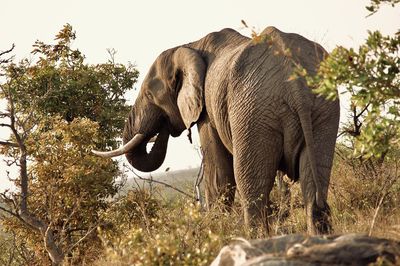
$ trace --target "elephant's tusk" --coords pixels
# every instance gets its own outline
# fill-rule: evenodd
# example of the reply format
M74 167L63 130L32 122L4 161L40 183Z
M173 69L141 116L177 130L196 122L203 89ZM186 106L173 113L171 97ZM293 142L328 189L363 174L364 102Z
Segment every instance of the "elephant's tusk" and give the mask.
M128 152L132 149L139 145L145 139L145 135L141 134L136 134L131 140L124 145L119 148L115 150L104 152L100 151L92 150L92 154L93 153L98 156L107 158L119 156L124 154Z
M158 136L158 134L154 136L147 142L150 143L154 143L156 140Z

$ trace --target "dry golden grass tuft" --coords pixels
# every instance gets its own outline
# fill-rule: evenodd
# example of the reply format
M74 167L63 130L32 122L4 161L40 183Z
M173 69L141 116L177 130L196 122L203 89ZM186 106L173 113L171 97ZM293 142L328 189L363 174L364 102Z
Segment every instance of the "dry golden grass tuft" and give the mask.
M368 175L360 174L359 169L354 169L348 165L344 164L337 164L332 174L329 199L331 205L334 228L336 233L342 233L355 232L368 234L374 236L400 240L400 176L396 165L387 163L382 166L378 171L372 172Z

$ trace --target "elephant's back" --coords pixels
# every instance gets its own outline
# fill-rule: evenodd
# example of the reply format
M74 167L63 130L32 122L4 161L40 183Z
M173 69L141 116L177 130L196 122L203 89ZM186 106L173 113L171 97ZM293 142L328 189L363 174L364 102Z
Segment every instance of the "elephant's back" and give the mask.
M294 69L300 65L307 70L307 74L315 75L320 63L327 55L327 53L322 46L300 35L293 33L285 33L273 27L267 27L257 38L246 43L242 48L236 57L232 66L231 76L232 82L238 84L238 87L254 87L263 83L269 85L280 84L290 79L294 73ZM279 86L281 91L283 86Z
M306 38L305 37L295 33L286 33L281 31L274 27L268 27L259 35L263 36L267 36L266 41L276 46L280 50L284 53L284 55L290 58L295 62L301 65L307 70L308 74L315 75L321 61L326 58L328 54L324 48L319 44Z

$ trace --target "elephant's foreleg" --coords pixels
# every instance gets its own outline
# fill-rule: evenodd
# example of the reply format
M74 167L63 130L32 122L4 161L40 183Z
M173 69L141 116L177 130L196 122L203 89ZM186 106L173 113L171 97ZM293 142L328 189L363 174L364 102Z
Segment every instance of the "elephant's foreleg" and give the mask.
M227 150L221 141L215 129L211 127L207 120L206 121L198 125L201 144L202 148L204 169L205 195L207 207L210 208L213 204L219 200L221 200L228 209L231 207L234 201L236 186L233 170L233 162L232 155Z

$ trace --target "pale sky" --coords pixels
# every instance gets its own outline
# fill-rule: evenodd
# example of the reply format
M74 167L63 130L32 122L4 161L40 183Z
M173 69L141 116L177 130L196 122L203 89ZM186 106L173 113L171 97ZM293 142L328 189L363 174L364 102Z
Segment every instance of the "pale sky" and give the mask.
M109 59L106 49L113 48L117 51L116 60L122 63L133 62L140 72L139 82L134 86L138 89L148 69L159 53L169 48L200 39L210 32L220 30L227 27L235 29L245 35L249 35L250 31L242 26L240 20L244 20L258 31L262 31L266 26L274 26L283 31L298 33L321 44L330 52L335 46L356 47L367 37L367 30L380 30L385 34L393 34L400 26L400 8L383 7L377 14L369 17L365 7L370 1L356 0L243 0L207 0L197 1L171 0L115 1L87 0L83 1L73 0L68 1L46 0L33 1L11 0L2 0L0 4L0 51L8 49L14 42L16 46L14 52L18 60L29 56L35 39L50 43L64 24L70 23L78 35L73 48L78 48L86 57L88 63L102 63ZM184 132L180 138L170 140L166 161L160 169L162 171L169 166L173 170L199 166L200 160L195 148L198 144L197 137L191 146ZM6 186L6 166L0 162L0 189ZM0 139L6 139L7 133L3 127L0 132ZM131 93L128 97L132 104L135 95Z

